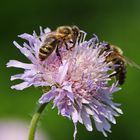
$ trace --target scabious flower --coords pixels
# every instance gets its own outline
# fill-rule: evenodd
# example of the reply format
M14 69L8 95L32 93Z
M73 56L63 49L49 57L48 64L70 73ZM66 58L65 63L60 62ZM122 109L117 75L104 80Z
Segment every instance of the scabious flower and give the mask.
M21 79L23 82L17 85L12 86L12 89L21 90L31 86L40 87L50 87L50 91L45 92L39 100L40 105L48 102L53 101L53 108L58 107L58 113L72 120L74 124L75 128L74 135L74 139L75 139L77 131L76 127L78 122L85 125L86 129L89 131L93 130L92 126L91 119L95 119L94 120L97 130L102 132L107 137L106 131L111 132L110 127L110 122L115 124L116 122L114 117L122 113L121 109L118 108L119 104L114 103L113 100L112 94L120 89L117 85L117 82L110 85L109 82L110 80L109 75L110 71L113 71L110 66L112 64L105 61L106 57L109 52L100 53L104 43L98 43L99 45L97 46L98 39L96 35L88 41L80 42L82 43L76 45L72 50L68 50L62 45L60 48L61 59L56 55L55 50L45 61L41 61L38 57L40 47L44 41L46 36L50 33L50 29L48 28L41 32L39 37L35 32L31 35L24 33L18 37L25 39L30 43L24 43L22 47L16 42L14 40L14 44L32 63L23 63L19 61L15 60L11 60L7 63L7 67L15 67L24 69L24 73L11 76L11 80Z

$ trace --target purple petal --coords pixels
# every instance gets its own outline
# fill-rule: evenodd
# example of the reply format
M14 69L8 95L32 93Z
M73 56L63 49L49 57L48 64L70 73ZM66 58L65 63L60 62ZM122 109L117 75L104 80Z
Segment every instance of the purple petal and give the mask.
M67 91L72 92L71 84L70 86L68 83L64 82L63 85L63 89Z
M120 114L124 114L123 113L121 109L116 107L113 105L110 106Z
M65 84L64 82L63 90L66 90L66 92L65 92L68 98L73 102L74 102L74 93L72 91L71 85L65 85Z
M67 97L74 103L74 93L70 92L65 92L67 93Z
M37 38L38 37L36 32L34 30L33 33L34 38Z
M49 100L52 100L55 96L56 91L56 87L53 86L51 90L48 92L42 95L43 96L39 99L39 103L42 104L49 102L51 101Z
M41 37L44 33L43 32L42 26L40 26L40 35Z
M77 123L79 119L79 115L76 109L74 107L74 111L72 113L72 117L73 123Z
M21 37L20 38L28 40L31 48L33 48L33 47L36 42L37 40L38 42L38 38L36 38L33 36L29 34L25 33L20 35L17 37Z
M46 34L52 31L51 30L50 28L49 28L45 28L44 31Z
M15 60L11 60L7 63L7 67L14 67L26 69L33 69L34 67L34 65L33 64L29 64L25 63Z
M34 40L34 37L31 35L27 33L22 34L17 36L23 39L25 39L29 41Z
M18 84L10 87L13 89L20 90L22 90L31 86L33 84L29 84L29 82L25 82Z
M91 122L90 117L85 111L85 110L86 109L82 110L81 115L81 117L85 126L88 131L92 131L93 130Z
M21 78L23 74L18 74L11 76L11 80L10 78L11 81L18 79L22 79Z
M107 132L111 132L110 127L111 129L111 126L108 122L104 117L101 117L102 123L99 123L95 121L95 123L97 130L102 132L106 138L107 136L107 135L104 130L109 131Z
M71 102L68 98L65 98L57 104L58 109L61 114L61 115L66 117L71 118L72 113L74 110L74 108Z
M54 102L53 109L55 106L59 106L58 105L63 98L64 98L65 94L63 91L59 93L58 96L55 97Z
M116 124L116 121L112 114L112 112L106 108L101 107L103 108L102 109L100 113L101 115L108 119L108 120L114 124Z
M63 81L67 73L68 69L68 62L64 62L63 65L60 66L58 75L57 79L58 83L62 84Z
M15 41L13 42L14 44L21 52L23 54L29 59L33 62L31 63L35 63L37 61L35 57L33 55L27 48L23 47L22 47Z
M58 107L58 108L61 113L61 115L66 117L71 118L71 115L73 111L73 106L68 104L65 100L64 102L60 103Z

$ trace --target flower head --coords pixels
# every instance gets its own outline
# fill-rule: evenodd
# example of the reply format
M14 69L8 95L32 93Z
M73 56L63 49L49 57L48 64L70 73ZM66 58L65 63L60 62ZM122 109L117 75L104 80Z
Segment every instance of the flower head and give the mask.
M110 122L115 124L116 122L114 117L122 113L121 109L118 108L119 104L114 103L112 100L113 99L112 94L119 90L116 83L109 85L110 78L109 77L109 72L112 70L110 66L112 62L108 63L105 61L108 54L105 50L102 54L101 52L104 42L97 46L98 39L96 35L91 39L89 41L85 41L78 44L71 50L67 50L63 44L60 48L61 59L56 55L55 50L45 61L41 61L38 57L40 47L45 39L45 37L50 31L50 29L46 28L43 33L42 29L41 32L40 37L37 36L35 32L31 35L27 34L23 34L18 37L28 40L29 44L24 43L22 48L18 43L14 42L15 46L32 62L28 64L20 62L16 60L10 60L7 66L10 67L15 67L25 69L24 73L15 75L11 77L11 80L21 79L23 82L17 85L11 87L18 90L22 90L33 85L37 87L51 87L50 92L45 92L39 100L39 103L42 104L47 103L53 100L53 108L56 107L58 108L58 113L72 120L75 126L75 130L74 137L75 138L77 130L76 126L78 122L85 125L86 129L89 131L93 131L91 120L92 117L94 119L97 130L102 132L106 137L106 131L111 132L110 127Z

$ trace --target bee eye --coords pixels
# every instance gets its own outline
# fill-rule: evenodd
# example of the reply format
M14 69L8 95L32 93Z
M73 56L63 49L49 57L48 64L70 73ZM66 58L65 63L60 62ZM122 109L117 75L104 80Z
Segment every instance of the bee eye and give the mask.
M79 33L78 32L78 31L74 31L74 33L77 37Z
M77 36L78 36L79 32L79 28L77 26L73 26L72 29L74 35Z

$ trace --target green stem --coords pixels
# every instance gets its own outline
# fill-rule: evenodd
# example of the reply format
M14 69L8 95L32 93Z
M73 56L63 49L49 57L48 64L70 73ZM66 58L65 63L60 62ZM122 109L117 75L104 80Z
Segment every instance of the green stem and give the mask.
M45 103L43 104L39 107L37 111L33 116L30 124L30 128L29 133L28 140L34 140L35 134L36 129L38 121L39 121L41 114L45 108L48 103Z

